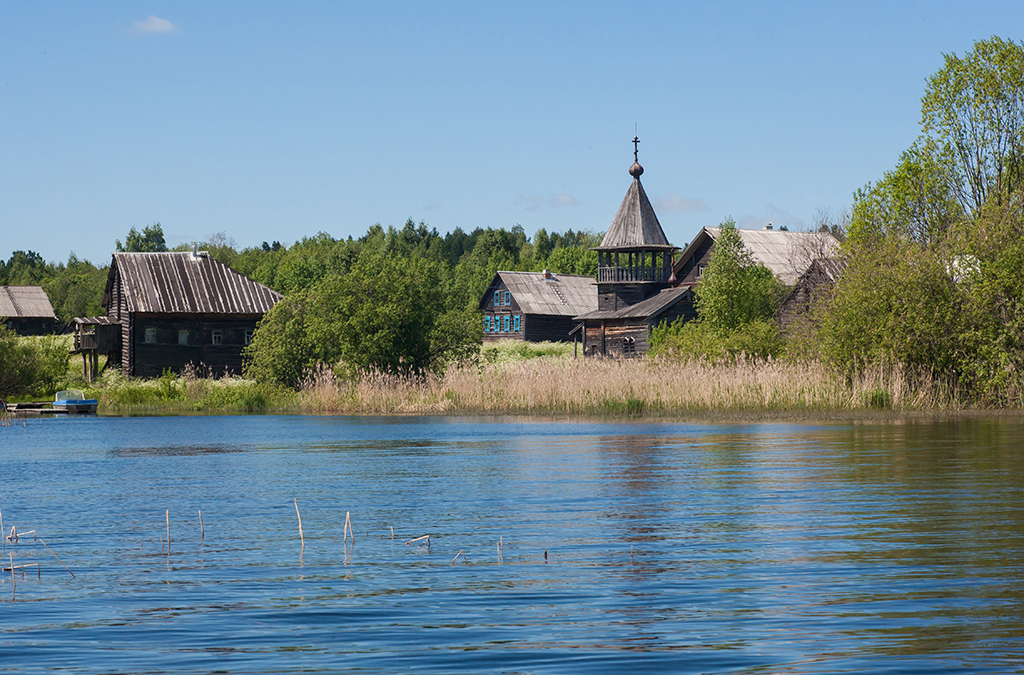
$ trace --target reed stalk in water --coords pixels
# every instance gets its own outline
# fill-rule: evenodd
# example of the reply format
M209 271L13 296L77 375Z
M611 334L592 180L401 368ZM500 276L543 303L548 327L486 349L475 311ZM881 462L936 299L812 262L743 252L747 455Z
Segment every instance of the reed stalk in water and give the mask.
M295 505L296 512L297 514L299 531L302 551L304 551L304 538L301 517L297 503L297 499L293 497L293 502Z

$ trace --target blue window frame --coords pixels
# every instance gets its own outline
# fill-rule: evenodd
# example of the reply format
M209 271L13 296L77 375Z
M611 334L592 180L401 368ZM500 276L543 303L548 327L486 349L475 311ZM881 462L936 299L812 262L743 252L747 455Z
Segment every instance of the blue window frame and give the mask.
M510 328L510 315L505 315L503 318L503 331L508 332Z
M520 315L514 315L513 332L519 332L521 329L521 319Z
M489 328L489 317L485 316L483 319L483 330L485 333L488 332Z
M494 294L494 306L496 307L500 305L500 291L495 291Z
M505 290L504 295L504 304L508 306L509 305L511 305L511 296L510 291Z

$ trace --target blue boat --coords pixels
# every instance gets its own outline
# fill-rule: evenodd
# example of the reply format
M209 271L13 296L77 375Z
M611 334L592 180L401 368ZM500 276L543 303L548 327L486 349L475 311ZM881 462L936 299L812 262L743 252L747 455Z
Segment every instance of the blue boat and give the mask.
M98 400L94 399L86 399L83 392L78 390L63 390L56 393L52 407L54 411L61 411L69 413L96 413L98 406Z

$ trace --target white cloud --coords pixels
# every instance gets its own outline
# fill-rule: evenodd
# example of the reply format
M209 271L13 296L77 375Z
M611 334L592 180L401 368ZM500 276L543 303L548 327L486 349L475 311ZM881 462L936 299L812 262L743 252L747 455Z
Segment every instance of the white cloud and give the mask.
M551 197L548 203L551 207L574 206L579 205L576 199L570 195L566 194L556 194Z
M556 208L567 206L574 206L578 205L577 200L572 196L568 194L556 194L546 197L534 194L530 195L526 195L518 193L514 202L514 205L528 211L537 211L546 206Z
M655 211L666 212L699 212L707 210L707 205L703 200L691 198L683 198L673 192L669 192L662 196L656 196L654 202Z
M178 28L169 20L150 15L147 19L140 21L134 21L132 25L132 31L137 34L175 34L179 32Z

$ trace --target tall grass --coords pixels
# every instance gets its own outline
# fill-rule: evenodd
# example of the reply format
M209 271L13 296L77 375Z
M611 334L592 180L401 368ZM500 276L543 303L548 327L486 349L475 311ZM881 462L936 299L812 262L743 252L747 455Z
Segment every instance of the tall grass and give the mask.
M246 412L287 411L294 407L297 397L294 391L275 385L264 384L241 378L231 377L222 378L198 377L195 369L187 369L183 375L176 375L166 371L160 378L146 380L126 378L116 371L106 371L95 386L86 390L88 395L99 400L101 410L106 413L144 414L149 413Z
M634 360L545 358L524 361L503 361L447 370L446 374L418 379L371 373L351 379L340 379L326 368L309 375L299 388L298 409L309 412L365 414L448 413L656 416L678 413L817 412L835 411L953 409L963 407L954 390L939 383L908 377L896 370L870 372L849 382L817 363L797 363L778 361L741 361L730 365L656 359Z

